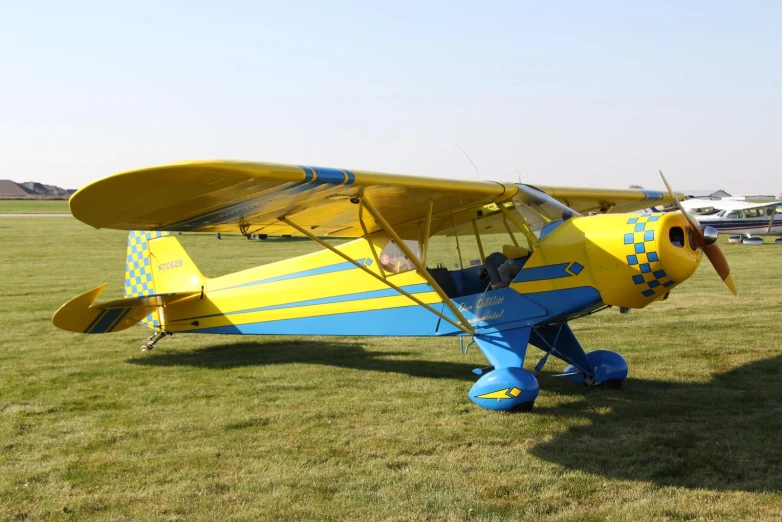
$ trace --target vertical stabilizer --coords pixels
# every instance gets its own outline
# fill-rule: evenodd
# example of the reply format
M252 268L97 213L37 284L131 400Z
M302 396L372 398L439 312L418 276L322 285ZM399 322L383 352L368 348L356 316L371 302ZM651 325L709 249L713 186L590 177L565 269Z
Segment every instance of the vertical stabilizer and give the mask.
M124 297L143 297L200 291L206 280L176 238L170 232L154 231L131 231L128 235ZM162 324L160 309L146 317L142 322L152 328L158 328Z

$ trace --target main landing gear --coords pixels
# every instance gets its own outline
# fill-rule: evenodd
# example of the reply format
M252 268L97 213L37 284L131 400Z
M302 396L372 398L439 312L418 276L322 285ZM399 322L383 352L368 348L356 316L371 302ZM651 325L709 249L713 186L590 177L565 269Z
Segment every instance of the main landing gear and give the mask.
M475 341L492 366L488 368L473 370L481 377L469 392L469 398L476 404L485 409L505 411L530 411L539 392L538 382L536 377L551 355L569 364L561 375L578 384L611 388L618 388L628 375L628 365L622 356L612 351L600 350L585 353L567 324L523 328L473 336ZM522 368L528 343L546 352L532 373Z
M619 388L628 374L628 366L624 358L616 352L605 350L596 350L585 354L589 362L593 375L586 374L575 366L571 364L566 367L563 373L568 379L575 383L590 386L601 386L607 388Z
M474 340L492 366L486 374L485 368L473 372L482 376L471 389L468 396L477 405L488 410L511 411L528 411L532 409L539 390L538 382L534 374L522 368L525 354L530 335L531 328L518 329L474 336Z
M469 392L469 398L480 407L491 410L523 412L532 410L539 388L536 377L530 372L518 367L506 367L496 369L482 376L475 384Z
M164 337L167 336L173 336L173 333L161 330L156 332L147 339L146 343L141 346L141 352L151 351L156 343Z

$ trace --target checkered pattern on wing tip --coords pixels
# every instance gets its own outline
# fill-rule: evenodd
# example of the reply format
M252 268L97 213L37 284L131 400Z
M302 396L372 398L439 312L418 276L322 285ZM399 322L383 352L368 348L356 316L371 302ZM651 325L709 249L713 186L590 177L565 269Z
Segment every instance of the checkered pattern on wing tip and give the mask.
M125 280L124 297L131 297L148 296L154 294L151 263L149 256L149 246L148 241L154 239L170 235L170 232L155 231L148 232L142 231L131 231L128 235Z
M661 215L651 214L643 214L628 219L627 223L629 231L624 234L624 243L629 252L626 257L629 266L638 266L640 273L632 276L634 284L643 285L641 293L646 297L650 297L656 294L659 289L665 290L676 283L664 271L655 248L656 225Z

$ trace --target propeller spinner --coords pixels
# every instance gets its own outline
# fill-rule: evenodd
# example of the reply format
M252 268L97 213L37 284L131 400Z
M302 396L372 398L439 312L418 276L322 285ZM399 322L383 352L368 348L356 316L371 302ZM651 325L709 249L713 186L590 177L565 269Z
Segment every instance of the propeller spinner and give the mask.
M659 172L666 187L673 199L675 205L680 212L685 216L689 223L695 245L703 251L708 258L718 274L734 295L737 295L737 289L733 280L728 263L722 252L716 243L718 235L717 230L709 226L703 226L692 216L691 216L681 204L665 177L661 170Z

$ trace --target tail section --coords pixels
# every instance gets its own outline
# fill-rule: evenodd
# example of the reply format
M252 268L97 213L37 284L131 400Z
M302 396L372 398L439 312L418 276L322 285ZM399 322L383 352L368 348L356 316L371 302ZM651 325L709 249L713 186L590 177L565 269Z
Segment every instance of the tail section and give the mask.
M128 237L124 294L125 298L134 297L144 297L185 292L199 291L206 280L176 238L169 232L158 232L131 231Z
M140 322L151 328L165 328L163 308L185 299L200 299L206 280L174 236L167 232L147 232L133 231L129 234L127 251L124 298L99 304L95 302L107 285L103 285L74 298L60 308L53 317L54 326L69 331L93 334L119 331L130 327Z
M173 294L190 294L202 291L205 279L176 238L170 232L154 231L131 231L128 236L124 296L128 298L139 297L162 296ZM163 322L160 309L156 309L140 322L151 328L158 328Z
M189 298L199 298L196 292L188 293L169 294L164 296L138 297L125 298L96 304L96 300L108 285L104 284L72 299L62 306L54 315L52 321L54 325L61 329L74 332L91 334L108 333L124 330L141 322L146 323L147 318L153 316L158 317L159 311L164 307Z

